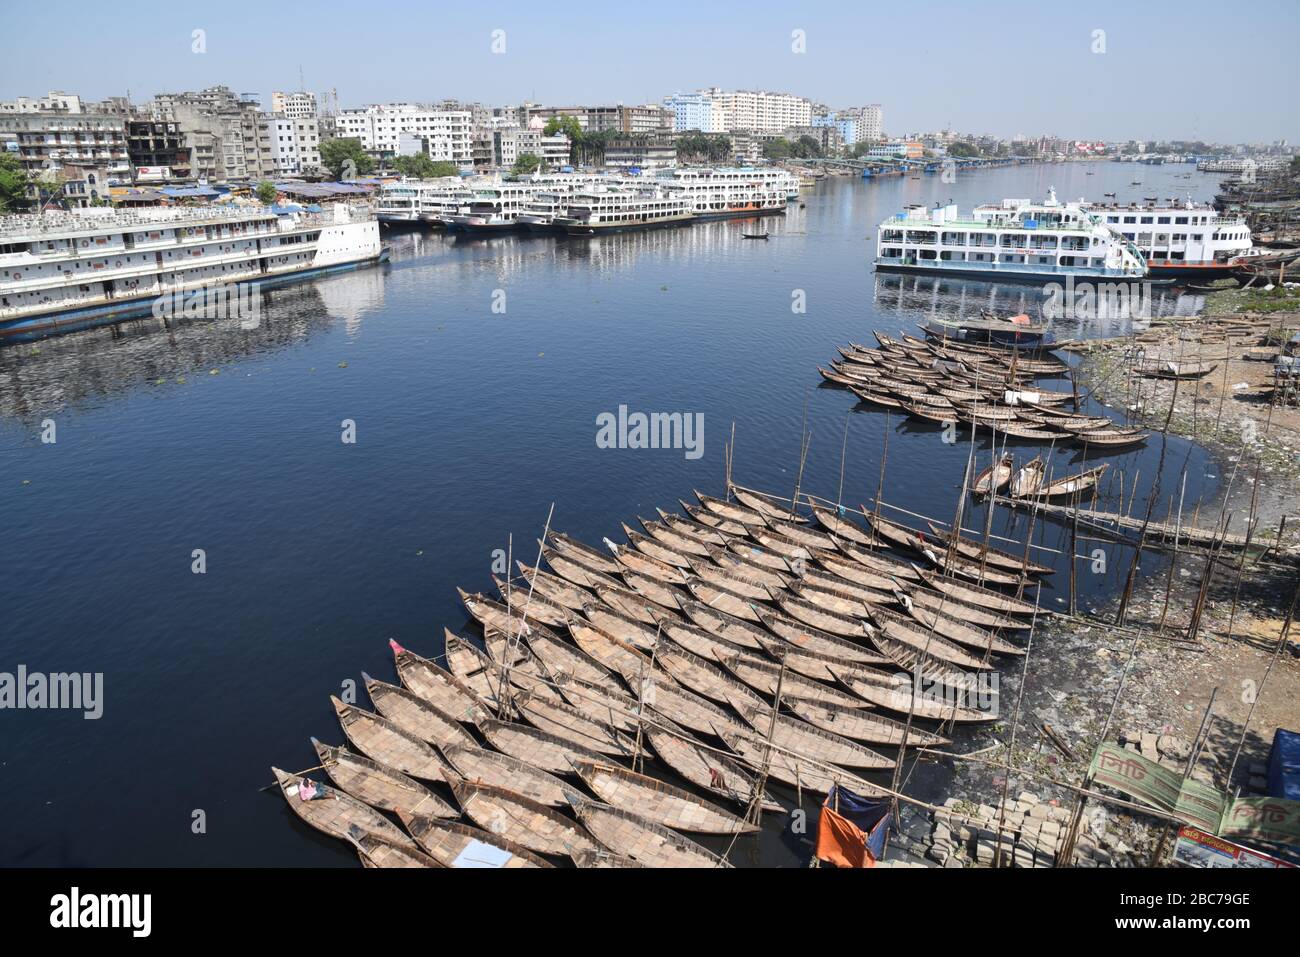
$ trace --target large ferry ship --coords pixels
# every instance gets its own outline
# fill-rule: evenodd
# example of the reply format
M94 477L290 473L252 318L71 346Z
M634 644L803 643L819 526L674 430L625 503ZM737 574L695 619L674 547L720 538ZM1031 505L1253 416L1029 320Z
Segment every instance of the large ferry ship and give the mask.
M460 207L458 211L443 217L449 229L477 233L489 233L504 232L522 228L518 218L520 213L524 212L539 187L527 181L501 182L476 188L468 202Z
M978 206L963 219L955 205L933 207L913 206L878 225L877 270L934 273L1038 282L1071 276L1113 279L1142 279L1148 275L1147 265L1136 244L1083 202L1059 202L1053 190L1041 204L1025 199L1006 199L999 205Z
M615 187L586 190L574 194L564 215L555 218L555 225L570 236L590 236L607 233L682 225L693 221L697 217L684 198L655 189L636 189Z
M224 284L256 282L261 289L317 274L372 264L384 256L378 224L368 207L339 204L317 212L298 211L282 216L269 207L208 207L125 211L103 208L0 217L0 342L35 338L113 322L149 313L158 298Z
M409 179L383 185L376 197L376 216L381 224L417 223L434 221L437 214L455 211L447 206L457 200L468 201L470 195L458 176L432 180L417 180Z
M1134 244L1143 255L1152 278L1213 280L1231 274L1242 257L1250 257L1254 251L1252 233L1243 216L1222 215L1210 205L1193 203L1189 200L1184 205L1090 204L1088 208L1108 225Z
M697 220L704 220L754 216L785 212L791 197L798 198L799 178L785 170L777 168L764 169L741 167L737 168L678 168L661 175L660 180L668 194L680 196L689 205Z

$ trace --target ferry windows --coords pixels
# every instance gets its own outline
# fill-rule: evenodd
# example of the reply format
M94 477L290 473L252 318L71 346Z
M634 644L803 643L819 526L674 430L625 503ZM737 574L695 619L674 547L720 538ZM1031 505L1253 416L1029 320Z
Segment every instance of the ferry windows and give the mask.
M1141 217L1141 224L1153 224L1153 217L1147 216L1143 216L1145 217Z
M1126 216L1123 220L1123 224L1136 224L1136 217L1130 216Z
M1188 222L1188 218L1184 216L1185 217L1175 217L1175 224L1180 225L1186 225Z

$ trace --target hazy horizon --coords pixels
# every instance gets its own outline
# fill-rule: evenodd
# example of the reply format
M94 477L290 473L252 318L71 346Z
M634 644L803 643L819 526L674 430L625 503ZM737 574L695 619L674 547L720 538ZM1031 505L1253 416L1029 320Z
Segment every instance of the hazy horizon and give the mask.
M27 7L7 10L11 48L0 71L0 100L62 90L93 101L128 93L139 104L155 95L222 84L257 96L268 109L272 91L302 88L318 94L336 88L341 109L379 102L458 99L500 106L530 100L556 105L659 102L669 93L713 86L794 93L837 108L880 102L889 134L943 129L1003 136L1048 134L1089 140L1184 139L1225 143L1295 141L1295 117L1264 93L1290 83L1291 39L1300 32L1300 5L1291 0L1260 0L1249 7L1251 21L1268 25L1263 36L1224 27L1225 7L1203 0L1187 0L1172 19L1166 7L1140 7L1104 0L1074 10L1023 0L982 6L935 0L898 8L844 9L771 2L698 6L670 0L653 7L567 11L525 2L487 11L392 3L380 17L346 3L286 4L250 26L245 12L233 10L174 11L126 0L114 6L115 18L75 33L53 26L49 11ZM194 30L204 30L206 53L192 52ZM493 53L493 31L504 31L505 53ZM795 30L803 31L805 53L793 52Z

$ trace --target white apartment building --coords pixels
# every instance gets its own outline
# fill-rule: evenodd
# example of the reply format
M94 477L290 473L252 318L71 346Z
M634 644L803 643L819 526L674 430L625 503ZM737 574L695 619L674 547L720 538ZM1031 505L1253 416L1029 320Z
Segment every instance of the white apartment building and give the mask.
M275 90L272 95L272 113L281 114L287 117L296 118L311 117L316 115L317 107L316 94L309 92L293 92L287 93Z
M843 118L853 118L856 122L856 142L868 141L873 142L885 139L883 124L883 111L880 104L871 104L838 111L838 117Z
M721 112L708 92L700 91L691 93L676 93L664 98L664 107L673 114L673 132L681 132L695 130L708 134L725 132Z
M0 101L0 113L6 114L23 113L58 113L79 114L84 112L80 96L57 91L50 91L43 97L19 97L10 101Z
M552 170L569 164L571 143L562 133L551 136L544 135L539 124L535 122L530 129L500 128L492 131L494 165L504 168L511 167L523 154L533 154L541 159L546 169Z
M267 120L270 162L276 174L299 174L307 170L321 167L319 129L315 117L300 118L272 114Z
M357 138L368 152L398 156L401 146L400 138L403 133L419 136L424 141L426 154L435 161L444 160L467 166L472 163L472 112L436 110L417 104L381 104L361 109L340 112L336 118L336 136L344 138Z
M809 99L789 94L760 91L723 91L717 88L706 91L714 106L715 132L727 132L739 130L762 132L779 132L788 128L811 125L813 104Z

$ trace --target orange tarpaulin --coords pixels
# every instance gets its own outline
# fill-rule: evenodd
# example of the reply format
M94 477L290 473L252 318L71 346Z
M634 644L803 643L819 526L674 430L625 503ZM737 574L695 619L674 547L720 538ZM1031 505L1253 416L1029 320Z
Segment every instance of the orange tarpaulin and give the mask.
M856 868L874 867L875 859L866 848L866 835L859 827L830 808L823 806L820 812L815 856L820 860L832 863L839 867Z

